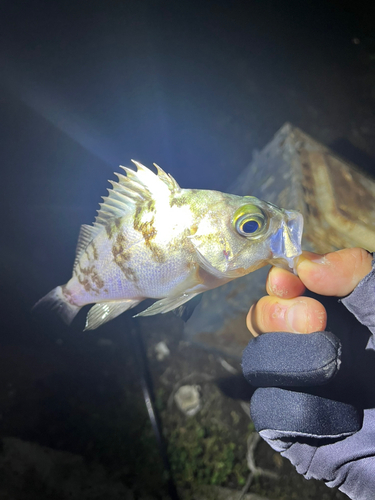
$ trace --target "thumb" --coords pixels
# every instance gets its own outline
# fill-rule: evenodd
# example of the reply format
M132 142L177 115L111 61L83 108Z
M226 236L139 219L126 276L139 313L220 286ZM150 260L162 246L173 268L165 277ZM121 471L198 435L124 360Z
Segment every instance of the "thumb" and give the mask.
M324 256L310 252L303 252L299 259L297 266L297 272L299 277L305 286L310 290L321 295L343 297L351 293L361 280L371 271L372 265L372 254L361 248L350 248L341 250L323 255Z

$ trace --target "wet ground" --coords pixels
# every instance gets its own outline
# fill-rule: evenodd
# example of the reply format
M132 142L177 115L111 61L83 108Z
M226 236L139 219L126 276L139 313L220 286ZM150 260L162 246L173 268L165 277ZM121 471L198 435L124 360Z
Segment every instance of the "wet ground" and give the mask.
M117 166L133 157L148 165L155 161L174 175L182 186L224 190L250 161L254 151L263 147L287 120L369 171L375 172L375 80L374 13L365 3L316 1L312 7L299 2L208 2L203 4L147 2L92 3L83 9L73 3L11 2L1 15L1 194L3 202L1 260L2 277L1 300L3 307L0 346L0 436L13 437L70 455L54 483L36 462L17 469L17 459L8 460L6 441L1 456L0 498L11 500L85 498L167 498L165 471L145 409L139 373L129 332L133 327L129 316L120 318L94 332L81 333L85 314L81 314L70 329L53 320L31 317L30 308L45 293L70 276L79 224L92 222L98 201ZM219 494L218 490L196 492L196 487L223 487L240 492L249 476L246 460L247 439L253 429L241 401L247 401L251 393L240 377L230 373L220 356L184 341L181 321L170 314L140 321L172 469L181 497L204 498ZM260 476L250 484L249 493L274 500L293 499L341 499L345 496L319 483L303 479L262 441L253 452L257 465L278 475L278 479ZM200 387L203 407L194 417L183 416L173 401L173 394L183 381ZM171 353L162 362L156 359L155 344L165 341ZM81 485L95 484L94 477L101 477L95 492ZM73 476L71 463L84 472ZM225 359L235 369L239 368L231 359Z

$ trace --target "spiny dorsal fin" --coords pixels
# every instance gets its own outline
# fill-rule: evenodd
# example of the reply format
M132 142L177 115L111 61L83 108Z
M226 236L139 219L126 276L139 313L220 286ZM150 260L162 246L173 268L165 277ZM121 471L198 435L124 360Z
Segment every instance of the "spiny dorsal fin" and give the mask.
M80 231L76 248L76 252L74 264L72 269L74 270L82 254L85 250L89 244L100 231L100 228L94 227L87 225L81 225Z
M118 182L110 181L113 189L108 189L108 196L103 198L103 203L100 204L100 209L95 220L94 226L105 225L114 218L118 218L123 216L130 211L134 210L135 205L146 201L153 200L173 194L180 191L181 189L173 177L163 171L159 166L155 165L157 170L157 174L138 162L131 160L137 166L137 171L121 166L120 167L125 171L126 175L115 173L118 178Z

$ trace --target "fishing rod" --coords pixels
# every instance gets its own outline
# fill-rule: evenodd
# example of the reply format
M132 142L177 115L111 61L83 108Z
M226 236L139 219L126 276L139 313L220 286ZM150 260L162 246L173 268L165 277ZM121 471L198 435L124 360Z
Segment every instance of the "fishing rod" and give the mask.
M171 468L167 453L166 443L162 433L162 428L160 418L155 405L155 399L152 380L148 367L148 362L138 318L134 318L130 328L132 345L133 350L140 375L140 381L147 411L158 446L159 451L167 476L167 482L168 492L171 500L180 500L178 494L176 486L173 479Z

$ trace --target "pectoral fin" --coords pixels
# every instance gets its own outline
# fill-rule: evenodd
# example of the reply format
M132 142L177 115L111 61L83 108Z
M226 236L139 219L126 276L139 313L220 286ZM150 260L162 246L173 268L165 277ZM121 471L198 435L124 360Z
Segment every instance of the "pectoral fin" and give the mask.
M200 293L185 303L173 310L173 312L176 316L181 318L184 322L187 322L202 299L202 293Z
M132 308L139 304L141 300L132 300L128 299L130 300L120 301L104 302L95 304L89 311L87 315L85 328L84 331L88 330L92 330L97 328L103 324L115 318L119 315L127 310Z

